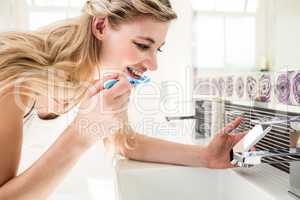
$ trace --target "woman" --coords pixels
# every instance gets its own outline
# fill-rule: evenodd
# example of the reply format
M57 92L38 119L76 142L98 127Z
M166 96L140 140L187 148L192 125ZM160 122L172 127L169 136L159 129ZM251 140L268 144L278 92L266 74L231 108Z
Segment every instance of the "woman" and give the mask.
M179 144L152 138L136 133L127 126L127 105L132 87L127 81L126 76L138 76L148 70L153 70L157 69L156 56L164 42L168 30L169 24L176 16L168 0L91 0L86 2L84 13L78 18L58 23L34 32L26 33L1 33L0 38L0 79L1 83L0 102L0 199L30 199L46 199L79 159L83 153L100 140L105 139L107 143L114 145L117 152L130 159L193 166L199 166L211 168L225 168L234 167L230 164L229 153L235 143L239 141L243 135L229 135L231 131L239 125L240 119L236 120L221 131L207 147ZM62 113L80 103L78 115L52 146L28 169L17 176L22 144L22 125L24 117L35 104L41 106L44 97L60 104L46 110L56 113ZM109 79L119 79L118 83L108 90L103 90L103 82ZM118 72L102 77L104 69ZM42 116L47 117L44 112Z

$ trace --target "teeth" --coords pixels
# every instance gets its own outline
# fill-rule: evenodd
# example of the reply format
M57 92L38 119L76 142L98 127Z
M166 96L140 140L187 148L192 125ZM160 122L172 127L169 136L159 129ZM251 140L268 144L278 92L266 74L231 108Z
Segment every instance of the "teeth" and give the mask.
M144 74L139 71L133 68L129 67L128 69L133 73L138 76L143 76L141 75Z
M134 73L140 76L142 75L142 73L136 70L133 70Z

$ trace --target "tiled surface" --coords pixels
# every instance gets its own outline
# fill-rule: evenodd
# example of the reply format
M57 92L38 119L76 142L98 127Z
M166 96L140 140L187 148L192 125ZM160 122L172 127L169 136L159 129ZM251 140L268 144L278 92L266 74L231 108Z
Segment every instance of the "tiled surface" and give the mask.
M202 95L209 96L220 97L227 100L235 100L256 101L268 103L276 103L285 105L289 105L300 106L300 70L291 71L287 71L277 72L251 72L245 73L227 74L220 76L216 76L208 74L201 74L196 80L194 90L194 95L200 96Z

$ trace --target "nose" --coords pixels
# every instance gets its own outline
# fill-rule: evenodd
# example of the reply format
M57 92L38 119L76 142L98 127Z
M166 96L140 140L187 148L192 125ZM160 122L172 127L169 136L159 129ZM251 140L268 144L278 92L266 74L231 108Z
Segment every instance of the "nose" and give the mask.
M156 53L154 53L150 55L143 63L146 68L151 71L153 71L157 70L157 57Z

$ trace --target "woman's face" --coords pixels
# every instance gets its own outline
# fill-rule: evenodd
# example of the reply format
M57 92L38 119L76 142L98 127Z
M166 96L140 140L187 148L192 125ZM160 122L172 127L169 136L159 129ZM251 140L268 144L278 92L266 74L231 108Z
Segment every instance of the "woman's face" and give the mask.
M136 75L140 75L148 70L152 71L157 69L157 53L161 52L162 46L164 45L169 25L169 22L160 22L150 17L137 17L136 19L129 22L122 23L115 28L112 28L108 23L108 19L94 18L93 31L95 37L101 40L101 68L104 69L114 70L125 73L136 78ZM136 73L132 73L132 69L135 69ZM132 68L128 69L128 67Z
M142 74L148 70L153 71L157 69L157 56L165 42L165 40L169 25L167 22L160 22L149 17L138 17L134 20L129 22L123 23L116 28L112 28L108 23L107 19L95 18L93 25L93 32L95 37L101 41L101 69L109 70L111 72L124 73L135 78ZM58 107L62 107L63 103L49 99L46 97L39 97L36 107L39 115L41 119L54 119L57 115ZM132 70L134 68L134 73ZM50 109L50 104L52 105ZM128 69L128 67L132 68Z

